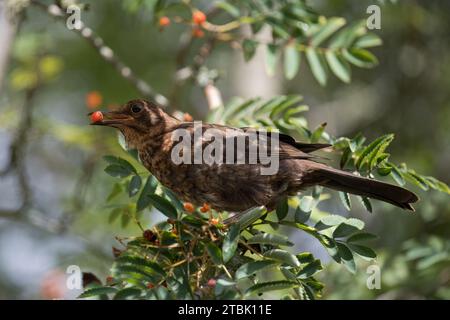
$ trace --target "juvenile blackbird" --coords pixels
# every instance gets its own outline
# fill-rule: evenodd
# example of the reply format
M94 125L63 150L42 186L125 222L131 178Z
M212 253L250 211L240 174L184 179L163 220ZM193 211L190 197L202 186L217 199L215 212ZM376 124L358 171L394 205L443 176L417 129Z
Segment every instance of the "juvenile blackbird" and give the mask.
M122 132L129 147L137 149L143 165L165 186L173 191L180 199L200 206L205 203L217 211L242 212L255 207L264 206L270 211L276 207L278 201L288 196L294 195L308 187L319 185L333 189L380 200L408 210L414 210L411 204L419 200L415 194L403 188L371 179L358 176L345 171L336 169L319 162L309 153L330 146L326 144L311 144L298 142L288 135L279 134L279 145L275 152L279 159L279 166L276 174L262 175L261 168L265 165L260 162L243 164L211 163L192 164L188 163L175 164L171 157L172 150L178 142L171 137L177 129L187 130L192 136L194 131L194 122L183 122L169 115L153 103L143 100L131 100L118 111L105 112L103 119L91 124L113 127ZM238 136L248 134L249 130L235 128L214 124L202 124L201 130L213 129L226 140L230 132ZM200 140L203 150L212 141ZM247 146L245 152L250 153Z

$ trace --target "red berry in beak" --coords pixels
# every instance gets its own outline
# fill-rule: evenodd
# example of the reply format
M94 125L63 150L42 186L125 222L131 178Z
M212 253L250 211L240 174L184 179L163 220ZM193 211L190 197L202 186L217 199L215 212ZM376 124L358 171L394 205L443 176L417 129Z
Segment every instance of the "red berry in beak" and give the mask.
M103 116L102 112L98 111L91 113L91 120L94 124L95 123L99 122L103 120Z

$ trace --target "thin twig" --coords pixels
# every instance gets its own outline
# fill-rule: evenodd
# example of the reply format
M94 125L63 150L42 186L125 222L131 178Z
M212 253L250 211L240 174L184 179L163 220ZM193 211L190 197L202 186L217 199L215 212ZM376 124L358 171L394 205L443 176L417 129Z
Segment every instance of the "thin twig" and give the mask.
M156 92L148 83L140 78L124 63L120 59L111 48L104 44L104 42L102 38L94 34L93 30L81 23L81 28L72 30L85 39L99 54L103 59L109 63L118 71L122 78L127 80L145 97L153 100L158 104L164 107L169 107L169 102L167 98L161 94ZM58 19L64 21L68 16L60 7L54 4L48 5L48 6L38 1L32 1L32 4L46 11L49 15Z

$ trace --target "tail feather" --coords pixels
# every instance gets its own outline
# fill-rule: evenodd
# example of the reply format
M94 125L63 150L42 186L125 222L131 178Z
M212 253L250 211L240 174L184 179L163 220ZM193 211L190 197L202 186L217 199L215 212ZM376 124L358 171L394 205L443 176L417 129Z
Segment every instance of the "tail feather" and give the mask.
M375 180L358 176L342 170L340 170L325 166L322 166L316 171L322 179L321 185L333 189L353 194L376 199L389 203L404 209L414 211L414 208L410 205L420 199L412 192L404 188Z

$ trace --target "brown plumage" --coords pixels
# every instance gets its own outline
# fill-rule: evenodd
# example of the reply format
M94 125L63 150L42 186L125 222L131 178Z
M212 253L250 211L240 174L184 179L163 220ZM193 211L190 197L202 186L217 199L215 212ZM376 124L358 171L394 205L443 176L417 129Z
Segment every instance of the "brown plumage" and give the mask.
M316 157L309 153L330 146L325 144L311 144L298 142L288 135L279 134L279 146L274 152L279 158L279 168L275 175L262 175L260 170L264 165L259 161L253 164L175 164L171 159L172 150L178 141L172 141L172 133L179 129L183 129L193 135L194 129L194 122L182 122L169 115L152 103L144 100L133 100L124 105L121 110L105 113L104 120L92 124L114 127L120 130L124 135L129 147L137 149L142 163L160 182L178 195L182 200L199 205L207 203L217 211L243 212L253 207L264 206L270 210L274 209L278 201L287 196L294 195L306 188L316 185L384 201L405 209L413 210L411 204L419 200L415 194L403 188L352 174L315 161ZM230 138L229 133L240 136L255 132L248 128L239 129L215 124L202 124L202 132L211 128L224 141ZM202 140L203 150L211 141ZM245 153L248 158L249 148L245 147ZM225 150L223 154L224 160L226 155Z

